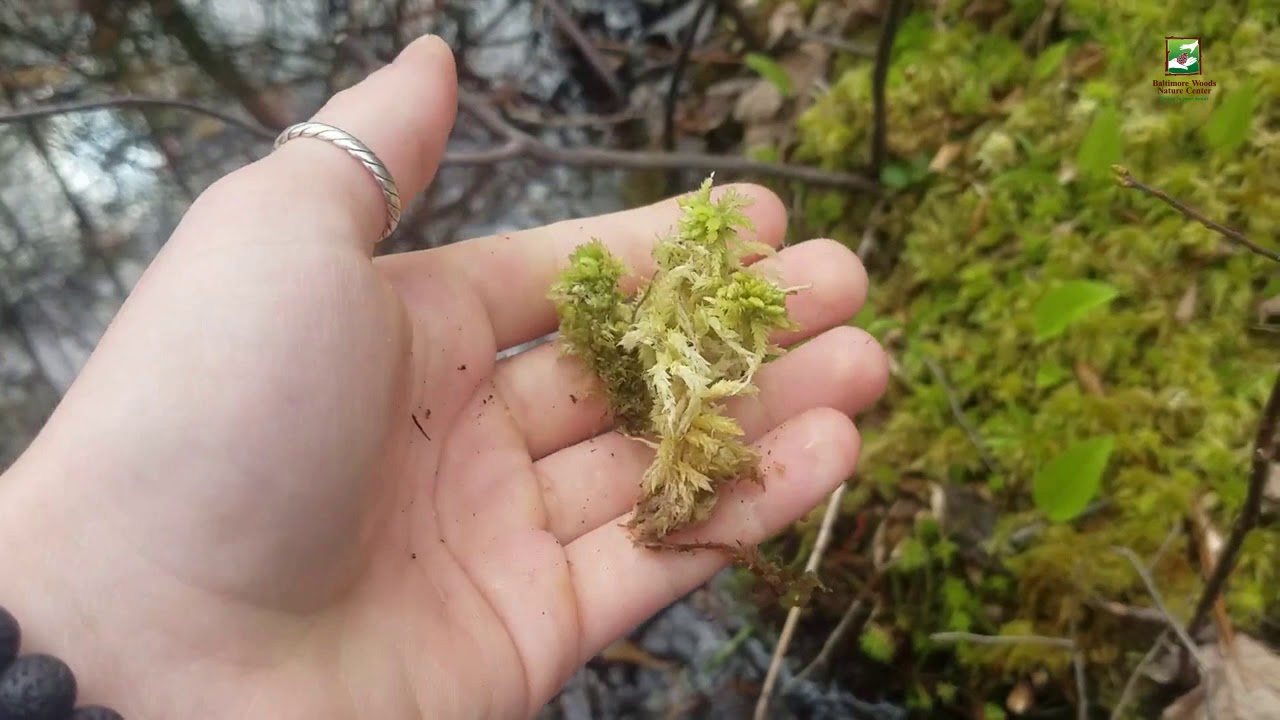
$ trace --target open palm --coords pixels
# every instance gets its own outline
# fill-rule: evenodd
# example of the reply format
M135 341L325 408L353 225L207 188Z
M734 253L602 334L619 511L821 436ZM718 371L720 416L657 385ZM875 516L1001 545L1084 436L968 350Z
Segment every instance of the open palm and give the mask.
M678 216L673 202L413 253L371 258L384 213L382 198L358 164L319 140L296 140L218 183L200 198L136 288L42 434L0 483L1 572L24 582L0 591L0 602L24 622L27 651L53 652L76 669L83 700L113 705L130 717L244 717L513 718L533 714L580 664L633 626L710 577L726 560L716 553L657 553L634 547L622 526L653 451L610 430L608 410L584 368L549 343L498 362L497 352L554 331L557 319L545 292L573 246L599 236L640 275L652 267L647 250ZM837 243L812 240L765 260L785 285L809 287L788 300L800 328L779 341L811 340L760 372L760 396L735 402L732 411L767 457L764 488L746 483L722 498L712 519L689 538L755 543L807 512L855 467L859 439L849 416L875 401L885 386L886 362L873 339L845 324L863 301L867 281L857 258ZM432 179L453 121L456 81L448 48L426 37L358 86L335 97L316 117L360 136L389 166L407 200ZM759 187L738 186L749 197L758 239L779 246L786 216L778 199ZM36 531L50 537L37 548L23 540Z

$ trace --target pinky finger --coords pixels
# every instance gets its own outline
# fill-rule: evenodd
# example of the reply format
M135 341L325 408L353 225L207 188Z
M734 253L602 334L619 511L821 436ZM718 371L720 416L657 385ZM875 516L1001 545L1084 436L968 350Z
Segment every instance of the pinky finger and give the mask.
M819 408L796 417L773 430L756 444L763 458L764 486L743 482L722 494L710 519L701 526L668 538L672 542L712 542L755 545L809 512L854 471L860 446L858 433L848 416L829 408ZM582 536L567 546L580 613L580 661L585 661L650 616L702 584L728 563L725 554L712 550L690 552L654 551L635 546L624 525L628 515Z

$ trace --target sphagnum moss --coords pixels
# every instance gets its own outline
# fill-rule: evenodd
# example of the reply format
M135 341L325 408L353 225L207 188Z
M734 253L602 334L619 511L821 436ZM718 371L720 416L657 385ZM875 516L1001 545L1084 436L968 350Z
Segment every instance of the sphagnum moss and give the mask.
M598 239L577 248L549 293L560 316L560 344L567 353L582 359L600 380L620 429L656 446L656 457L642 479L642 494L629 525L636 541L651 542L708 517L720 490L735 480L760 478L758 453L744 442L741 426L723 410L728 398L755 393L754 375L765 362L783 352L768 339L773 331L794 326L784 305L788 292L743 262L750 255L772 253L772 248L739 236L752 225L743 211L747 199L731 190L712 200L710 177L696 192L679 199L681 216L674 233L658 241L653 250L656 272L629 297L620 290L619 281L628 270Z

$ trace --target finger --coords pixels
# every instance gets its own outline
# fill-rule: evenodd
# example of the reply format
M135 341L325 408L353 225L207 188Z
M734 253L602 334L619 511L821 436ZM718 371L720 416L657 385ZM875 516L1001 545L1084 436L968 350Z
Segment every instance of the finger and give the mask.
M826 407L853 417L876 402L887 386L888 359L873 337L861 329L845 326L834 328L760 370L758 396L734 398L725 409L740 422L746 442L752 442L776 426L813 409ZM552 454L534 464L541 486L548 530L566 544L620 515L633 505L640 495L640 478L656 456L652 448L616 433L606 433Z
M823 408L804 413L771 432L757 445L763 457L764 487L754 483L739 483L721 497L710 519L701 527L666 538L674 542L717 542L753 546L807 513L855 470L860 440L851 419L837 411ZM592 531L565 547L579 608L581 646L579 660L584 661L649 616L699 586L728 563L724 554L712 551L683 552L653 551L636 547L624 526L625 515Z
M495 373L495 382L522 431L531 456L536 460L607 430L613 420L598 380L575 358L565 357L554 343L549 343L501 361ZM832 240L813 240L790 247L754 265L784 286L805 286L801 291L787 298L787 309L799 329L778 333L775 340L784 346L806 339L851 319L864 302L867 288L867 274L854 252Z
M211 191L225 217L288 218L287 226L258 224L251 230L266 240L321 242L329 240L349 244L370 255L387 222L387 201L370 171L343 149L320 139L301 137L290 140L263 159L228 176ZM311 119L340 128L364 143L387 167L397 186L402 208L434 177L456 114L456 69L450 48L436 36L425 36L411 43L390 64L380 68L359 83L334 95Z
M629 281L652 272L654 262L649 254L656 238L674 228L680 213L674 198L644 207L583 219L564 221L530 230L475 239L449 245L426 252L407 253L386 259L390 262L433 267L443 264L449 272L465 279L487 310L499 350L533 340L554 330L558 324L554 308L547 295L556 275L562 270L572 249L597 237L633 271ZM765 187L749 185L724 185L713 190L713 199L732 189L747 197L751 203L744 211L756 229L743 231L742 237L760 241L777 248L785 236L786 210L780 199Z

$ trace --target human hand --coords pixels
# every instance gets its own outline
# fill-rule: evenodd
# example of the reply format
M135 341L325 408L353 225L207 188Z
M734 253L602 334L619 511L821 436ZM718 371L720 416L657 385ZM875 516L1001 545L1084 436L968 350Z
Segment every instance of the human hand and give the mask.
M546 290L572 248L596 235L640 273L651 267L647 248L678 216L674 202L400 255L371 257L384 220L385 202L362 166L326 142L300 138L218 182L199 198L136 287L41 434L0 482L0 602L24 624L26 652L54 653L76 670L81 701L110 705L129 718L234 717L514 718L533 714L584 661L645 618L705 581L726 562L718 553L657 553L634 547L622 526L653 451L609 431L608 412L582 367L549 344L497 362L496 352L554 331L556 318ZM855 255L834 242L812 240L765 259L789 286L810 286L787 301L801 328L779 341L812 340L759 372L760 395L731 405L751 440L769 455L764 487L745 483L723 496L712 519L692 532L701 540L756 543L809 511L853 471L860 444L850 416L877 400L887 380L886 360L872 337L844 324L863 302L867 278ZM430 36L414 43L392 64L334 98L315 116L364 140L389 167L406 202L432 179L454 119L457 77L448 47ZM779 246L786 213L777 198L760 187L742 186L760 241Z

